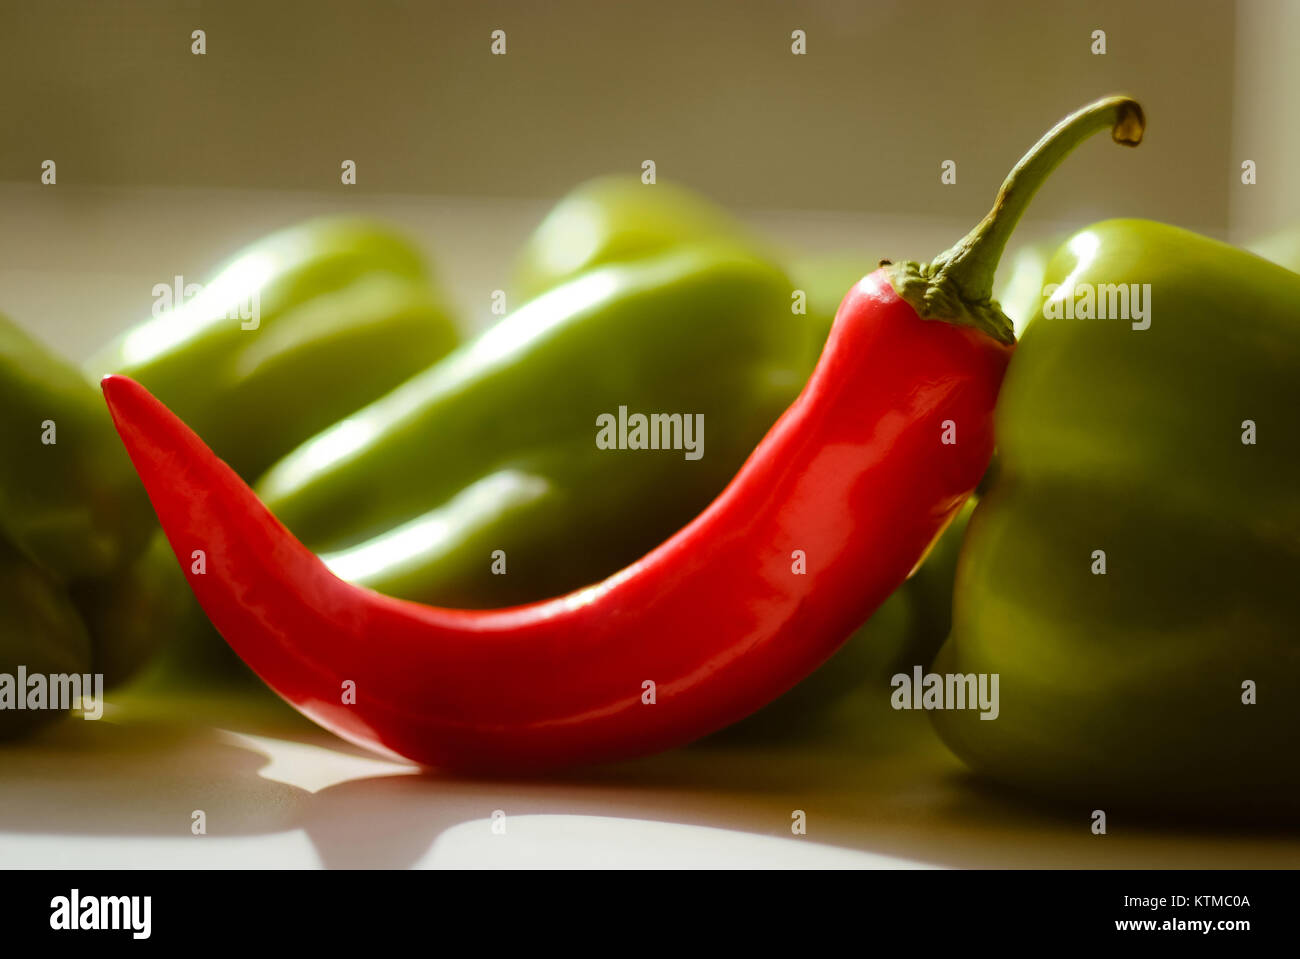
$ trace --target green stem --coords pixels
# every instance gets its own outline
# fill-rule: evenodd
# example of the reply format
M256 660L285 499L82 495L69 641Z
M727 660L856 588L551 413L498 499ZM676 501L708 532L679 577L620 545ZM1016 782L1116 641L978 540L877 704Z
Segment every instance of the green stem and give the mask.
M1062 120L1032 147L1005 178L991 211L960 241L927 264L905 263L890 265L890 277L899 295L909 302L924 319L941 318L978 327L1003 342L1014 342L1011 324L991 297L996 269L1009 238L1027 206L1046 178L1078 144L1103 129L1110 128L1115 143L1135 147L1141 140L1146 120L1137 101L1126 97L1110 97L1093 102Z

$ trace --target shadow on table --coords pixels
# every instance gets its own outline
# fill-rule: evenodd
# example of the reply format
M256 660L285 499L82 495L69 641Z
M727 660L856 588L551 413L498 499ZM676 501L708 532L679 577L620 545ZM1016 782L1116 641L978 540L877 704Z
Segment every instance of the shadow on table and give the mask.
M151 719L127 724L69 718L26 741L0 746L0 830L70 835L148 835L164 837L190 835L194 810L204 811L208 834L239 835L263 834L293 828L310 793L257 775L269 758L231 741L216 729Z
M1090 809L1035 803L979 783L940 745L924 716L861 703L828 724L757 741L732 732L653 758L523 780L463 779L416 771L358 775L311 790L270 778L277 751L230 735L243 732L279 744L302 744L375 762L370 754L337 740L276 702L193 704L183 722L175 704L133 705L119 721L68 720L25 743L0 747L0 828L11 831L98 835L188 836L193 809L206 811L209 837L261 835L303 829L328 868L403 868L421 863L441 836L467 823L487 831L498 808L511 818L536 815L589 816L707 827L884 855L924 864L993 867L1237 867L1294 865L1300 858L1300 842L1288 828L1246 827L1229 820L1193 823L1111 818L1107 836L1092 835ZM807 818L806 837L793 836L790 825L797 809Z

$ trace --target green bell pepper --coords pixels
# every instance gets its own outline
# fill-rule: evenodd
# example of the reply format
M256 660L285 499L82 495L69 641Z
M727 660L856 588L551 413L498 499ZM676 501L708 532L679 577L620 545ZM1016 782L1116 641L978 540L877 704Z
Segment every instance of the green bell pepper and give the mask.
M28 689L19 685L19 669L28 676L58 674L85 674L91 669L91 644L82 622L65 589L49 572L33 563L10 544L0 539L0 740L19 736L60 716L63 710L17 708L19 697L27 704Z
M441 295L432 287L417 249L383 225L364 219L337 217L309 221L274 233L238 254L196 297L127 331L89 361L85 371L95 379L111 371L135 377L189 423L221 457L247 479L253 479L281 455L324 428L375 399L448 353L459 339Z
M774 251L748 227L723 208L687 188L670 183L644 184L633 175L606 175L581 184L562 199L527 240L516 261L513 284L515 295L529 299L596 267L659 255L683 244L713 241L738 243L763 257L779 261ZM803 314L797 313L791 300L791 313L806 318L812 330L807 336L806 372L815 366L844 293L866 273L878 258L847 253L795 260L788 268L796 289L804 291Z
M1300 450L1296 423L1300 391L1300 276L1219 242L1159 223L1115 219L1087 228L1071 238L1050 263L1047 282L1060 287L1025 333L1000 394L996 421L1001 467L971 521L958 564L952 634L933 665L936 674L998 674L1001 704L995 721L969 709L938 709L930 715L947 744L974 769L1001 782L1101 809L1108 802L1161 808L1295 810L1300 792L1300 629ZM1117 284L1146 301L1119 319L1053 319L1070 298L1082 314L1090 289L1109 315L1123 313Z
M155 526L152 508L113 427L99 392L71 367L6 318L0 316L0 420L5 444L0 456L0 533L31 559L64 580L106 574L126 564L144 548Z
M661 254L680 244L710 240L731 240L762 252L750 230L723 209L687 188L670 183L643 184L638 177L613 174L587 181L566 195L550 212L525 243L516 261L512 285L515 298L521 303L597 267Z
M725 242L678 247L665 254L593 270L535 299L424 373L300 447L268 471L257 487L268 506L309 547L330 552L327 561L340 576L393 595L442 605L492 607L540 599L594 582L636 559L698 513L725 485L803 384L806 327L791 320L789 278L747 250ZM704 421L698 449L602 449L597 438L634 444L633 415L677 414L683 427Z

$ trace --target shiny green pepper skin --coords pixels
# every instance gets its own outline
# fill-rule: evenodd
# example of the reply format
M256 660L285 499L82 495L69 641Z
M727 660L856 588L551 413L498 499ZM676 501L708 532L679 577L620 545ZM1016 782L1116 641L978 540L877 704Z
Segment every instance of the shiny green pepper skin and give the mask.
M686 188L670 183L643 184L637 176L609 175L585 182L568 194L554 207L528 239L516 260L512 289L516 302L530 299L596 267L662 254L681 244L712 240L733 241L761 251L749 230L725 210Z
M81 620L65 589L52 575L23 556L10 544L0 540L0 682L10 687L0 691L0 740L19 736L62 715L62 711L50 709L16 709L16 697L26 697L28 691L17 686L20 666L28 676L58 674L87 674L91 667L91 644Z
M723 208L683 186L665 182L648 185L631 175L608 175L582 183L558 202L528 239L516 261L513 285L515 296L530 299L593 268L661 255L680 245L707 242L735 243L777 263L781 259L754 231ZM848 253L794 260L787 269L793 280L791 312L809 325L805 363L808 374L816 364L841 301L847 290L873 268L878 258ZM796 290L803 292L801 311L794 298Z
M1295 810L1300 793L1300 590L1300 276L1221 243L1160 223L1113 219L1078 232L1053 258L1046 281L1068 291L1104 284L1149 284L1149 328L1135 330L1147 320L1035 318L1026 331L1003 386L997 410L1000 469L971 520L957 570L953 632L933 666L937 673L1000 675L1000 715L990 722L971 710L934 711L930 715L947 744L976 771L1029 791L1068 799L1090 810L1110 802L1161 809Z
M745 250L725 243L678 247L665 254L588 272L528 303L418 377L301 446L269 471L257 488L270 509L303 541L326 556L337 574L385 593L442 605L486 608L539 599L590 584L630 563L691 519L721 491L763 435L802 387L806 328L789 313L791 283L780 270ZM682 450L601 449L596 443L602 415L617 416L621 406L629 413L703 415L703 456L693 460Z
M459 337L441 295L432 287L418 251L386 226L364 219L338 217L308 221L273 234L242 251L196 297L125 332L85 365L93 379L114 371L139 380L194 428L219 455L248 480L254 479L278 457L323 428L382 395L448 353Z
M152 508L117 437L99 391L78 372L6 318L0 317L0 434L0 533L32 560L64 580L105 574L126 564L144 548L155 526Z

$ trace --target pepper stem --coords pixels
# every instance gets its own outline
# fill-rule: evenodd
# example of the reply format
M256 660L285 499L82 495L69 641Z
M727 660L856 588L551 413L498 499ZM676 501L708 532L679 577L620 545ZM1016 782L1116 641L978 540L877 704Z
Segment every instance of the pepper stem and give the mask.
M1014 342L1011 323L992 298L994 277L999 260L1018 221L1044 180L1077 145L1108 126L1116 143L1132 147L1140 144L1146 122L1140 105L1132 98L1115 96L1097 100L1060 121L1025 154L1004 180L991 210L966 236L927 264L903 263L889 265L890 279L899 295L915 308L923 319L939 318L976 326L1003 342Z

